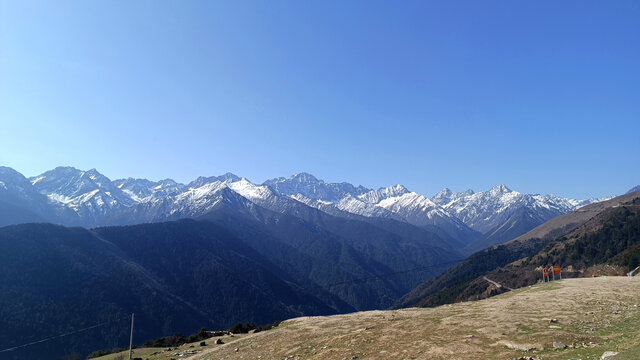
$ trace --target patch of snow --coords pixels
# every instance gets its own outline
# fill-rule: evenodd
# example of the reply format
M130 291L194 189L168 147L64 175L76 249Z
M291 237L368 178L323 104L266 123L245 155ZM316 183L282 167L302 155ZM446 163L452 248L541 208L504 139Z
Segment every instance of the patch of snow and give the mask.
M72 203L73 199L64 195L55 193L51 193L46 195L51 201L62 204L66 205Z
M145 202L146 198L144 200L140 198L132 191L128 189L124 189L123 192L124 193L133 200L133 201L138 203Z
M250 182L247 179L243 178L240 180L229 184L229 188L235 192L248 199L253 201L256 200L265 200L275 195L271 191L267 186L259 186L254 184Z
M41 176L36 178L31 181L31 184L34 185L45 178L45 176Z

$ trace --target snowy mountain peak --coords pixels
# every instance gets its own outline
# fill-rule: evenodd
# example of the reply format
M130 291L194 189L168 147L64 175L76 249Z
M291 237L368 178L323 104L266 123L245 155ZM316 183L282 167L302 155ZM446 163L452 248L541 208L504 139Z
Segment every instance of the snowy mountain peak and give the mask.
M121 190L137 203L162 200L168 196L182 192L184 190L185 186L171 179L166 179L155 182L145 179L140 179L129 178L125 179L120 179L112 181L112 183L116 188Z
M198 188L206 184L218 181L223 182L233 182L238 181L242 178L232 173L228 172L224 174L219 176L213 176L207 177L201 176L196 179L188 184L186 188Z
M248 199L252 201L263 201L275 195L267 186L259 186L252 183L243 177L239 181L228 183L228 187L235 192Z
M383 200L388 198L402 196L410 191L402 185L398 184L394 186L380 188L376 190L371 190L357 196L359 199L372 204L378 203Z
M389 193L396 194L393 196L397 196L408 192L410 191L404 186L400 184L396 184L396 185L390 187L384 188L387 189Z
M38 176L29 179L34 189L48 198L49 202L55 206L61 206L76 213L88 223L94 224L90 221L100 222L102 217L131 207L138 203L135 199L121 190L108 178L95 169L84 171L71 167L57 167Z
M627 193L631 193L633 192L640 191L640 185L636 186L630 189Z
M240 180L240 177L230 172L225 173L225 174L218 176L218 179L221 181L228 181L228 180L232 181L236 181Z
M444 188L434 196L432 200L436 203L439 204L446 204L450 202L455 193L448 188Z
M0 167L0 201L27 202L46 218L54 218L62 213L68 223L94 226L127 221L154 221L204 215L218 206L242 206L252 204L280 212L299 211L300 202L337 216L343 216L347 213L368 217L400 220L419 226L436 226L462 244L479 233L487 234L507 223L518 221L522 214L534 214L536 221L544 221L598 200L575 200L549 195L536 195L522 194L503 185L478 193L469 190L461 193L445 188L430 199L399 184L374 190L346 183L328 183L308 173L299 173L286 178L282 177L266 181L261 185L253 184L248 180L229 173L220 176L200 177L185 186L170 179L157 181L129 178L112 181L95 169L84 171L71 167L59 167L28 179L9 167Z
M352 184L346 183L328 183L322 180L318 179L312 175L307 173L300 173L292 175L289 179L281 177L265 181L263 184L269 187L278 195L289 197L293 195L301 195L307 198L315 200L321 200L325 202L337 202L346 195L350 194L353 196L357 196L369 190L361 186L355 188Z
M488 191L493 195L502 194L508 193L513 191L506 186L507 185L501 184L500 185L496 186Z
M298 173L291 175L290 180L302 183L318 183L319 181L316 177L311 174L304 172L300 172L302 173Z

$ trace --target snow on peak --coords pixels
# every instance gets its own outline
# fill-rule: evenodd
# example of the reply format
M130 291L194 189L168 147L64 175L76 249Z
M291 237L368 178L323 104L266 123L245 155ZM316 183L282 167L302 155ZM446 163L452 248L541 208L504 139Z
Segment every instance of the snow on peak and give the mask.
M371 190L365 193L358 195L358 198L363 201L374 204L388 198L401 196L409 192L403 185L397 184L398 185L376 189L378 190Z
M207 177L201 176L191 182L186 186L189 188L196 188L208 183L219 181L222 182L232 182L239 181L241 178L234 174L229 172L219 176L213 176Z
M507 185L501 184L497 186L496 186L488 191L492 194L503 194L508 193L513 191L506 186Z
M28 179L12 169L0 166L0 189L15 189L45 204L53 204L73 210L83 218L98 219L108 211L113 213L140 205L141 212L162 209L170 214L202 214L223 201L243 203L247 200L261 206L286 212L296 200L329 213L344 216L345 212L370 217L389 217L420 225L437 225L449 223L458 226L468 226L483 233L503 223L521 209L533 211L548 217L556 216L602 199L577 200L562 198L552 195L534 195L522 194L501 184L488 190L476 193L471 190L459 193L446 188L430 199L399 184L374 190L346 183L328 183L308 173L297 173L288 178L283 177L265 181L261 186L230 173L215 177L199 177L187 186L168 179L155 182L150 180L129 178L112 181L94 169L84 171L71 167L59 167ZM33 194L27 194L29 188Z
M432 200L436 203L441 205L449 203L455 195L455 193L448 188L444 188L434 196Z
M435 195L435 197L439 197L450 196L453 194L453 191L448 188L445 188L443 189Z
M329 183L318 179L312 175L307 173L293 174L289 179L283 177L267 180L262 184L269 187L278 195L289 197L292 195L300 195L315 200L319 200L332 202L336 202L348 194L356 196L370 190L360 186L356 187L348 183Z
M291 180L298 182L305 183L316 183L320 181L317 178L311 174L304 172L300 172L302 173L296 173L291 176L290 179Z
M377 205L384 208L391 210L398 210L402 208L406 208L410 207L416 209L427 210L431 210L438 207L432 200L426 197L415 192L409 192L397 197L393 197L382 200Z
M269 198L274 195L272 191L266 186L259 186L249 182L246 178L242 178L238 181L229 183L228 186L231 190L252 201L257 201L255 200L263 201Z
M196 202L209 196L217 193L227 187L227 183L220 181L213 181L196 188L189 188L185 191L177 195L174 202L181 202L186 200L184 199L189 199L194 202Z
M44 176L40 176L38 177L37 177L31 180L31 184L34 185L45 178Z

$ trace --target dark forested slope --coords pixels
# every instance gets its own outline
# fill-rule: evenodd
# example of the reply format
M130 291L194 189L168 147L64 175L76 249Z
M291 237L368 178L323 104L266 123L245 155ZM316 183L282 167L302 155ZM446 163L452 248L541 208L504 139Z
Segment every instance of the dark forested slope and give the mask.
M251 321L262 323L308 314L330 314L354 309L334 298L334 308L271 272L269 261L239 239L212 223L185 220L176 222L89 230L44 224L26 224L0 228L0 350L123 317L135 311L137 319L135 338L143 340L179 331L185 333L192 332L201 327L226 327L237 321ZM19 354L33 358L54 358L72 350L81 354L93 349L121 345L127 341L126 321L120 324L105 326L79 336L72 336L30 347ZM11 358L11 352L0 354L0 358Z

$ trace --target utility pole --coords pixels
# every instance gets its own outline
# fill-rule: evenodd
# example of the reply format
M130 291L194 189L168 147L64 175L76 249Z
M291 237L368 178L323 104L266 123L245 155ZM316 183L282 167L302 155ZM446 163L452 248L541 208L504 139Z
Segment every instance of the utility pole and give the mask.
M131 330L130 337L129 356L129 360L132 360L132 347L133 337L134 319L134 313L132 313L131 318Z

